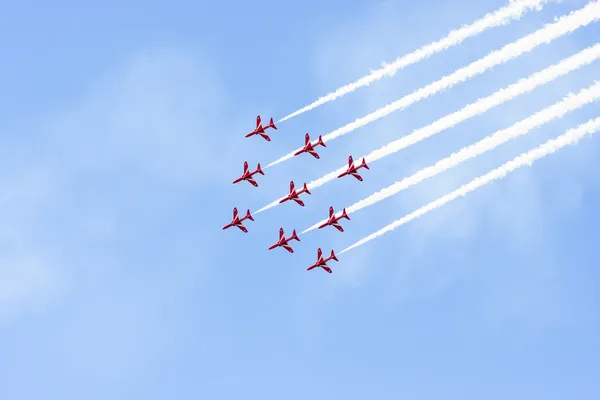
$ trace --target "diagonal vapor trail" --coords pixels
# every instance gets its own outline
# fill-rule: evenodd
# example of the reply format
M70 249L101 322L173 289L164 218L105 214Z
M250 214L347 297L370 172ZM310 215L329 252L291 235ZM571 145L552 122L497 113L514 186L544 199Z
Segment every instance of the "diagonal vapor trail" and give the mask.
M322 136L324 143L345 135L357 129L386 116L396 111L401 110L440 91L472 78L491 68L504 63L532 50L541 45L549 43L554 40L577 29L587 25L600 19L600 1L597 0L589 3L584 7L561 17L556 22L546 25L537 31L505 46L470 64L400 99L382 107L377 110L327 134ZM266 169L292 158L296 152L303 148L299 148L269 164Z
M438 161L435 165L427 167L393 184L346 208L346 212L350 214L377 203L423 181L493 149L498 146L520 136L525 135L531 131L555 119L561 118L568 113L600 99L600 81L591 86L582 90L575 95L570 94L561 101L538 112L516 123L508 128L499 131ZM325 219L305 230L302 234L315 229L328 220Z
M411 133L373 151L364 157L370 164L378 160L437 134L458 124L483 113L494 107L504 103L514 98L532 91L538 86L552 81L572 71L590 63L597 59L600 53L600 44L596 44L580 52L514 83L498 91L487 97L478 100L464 107L460 110L449 114L422 128L416 130ZM307 187L311 190L321 186L332 180L336 179L338 175L345 171L348 167L344 166L308 184ZM256 211L259 213L278 205L279 199Z
M541 10L546 0L518 0L510 2L498 10L486 14L481 18L469 24L452 31L444 38L426 45L410 53L398 58L391 63L384 63L382 67L359 79L319 98L312 103L286 116L277 122L282 122L302 114L354 91L386 77L392 77L400 70L438 53L458 45L468 38L473 37L489 29L507 24L514 20L518 20L527 12Z
M478 177L454 191L424 206L351 245L338 254L342 254L347 252L389 232L448 203L496 180L504 178L505 176L523 166L531 166L535 161L555 152L568 145L576 144L581 139L587 135L594 135L600 128L600 117L598 117L568 131L564 134L555 139L553 139L528 152L521 155L486 174Z

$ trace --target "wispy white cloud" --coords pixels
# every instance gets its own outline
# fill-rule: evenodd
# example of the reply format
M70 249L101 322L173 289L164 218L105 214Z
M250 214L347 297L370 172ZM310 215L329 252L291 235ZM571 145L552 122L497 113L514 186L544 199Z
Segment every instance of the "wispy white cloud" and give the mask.
M104 265L99 269L106 274L128 262L122 258L121 247L137 240L131 231L141 232L194 194L199 186L210 187L224 177L216 170L205 166L217 161L216 155L221 144L214 135L218 118L224 111L225 94L218 73L209 62L184 49L157 48L139 53L119 65L114 65L101 77L94 81L78 103L50 117L44 116L36 126L23 122L23 130L4 142L0 183L3 189L0 195L0 245L3 255L0 259L0 316L10 318L31 307L47 306L86 275L91 274L101 260ZM187 258L198 262L193 254Z

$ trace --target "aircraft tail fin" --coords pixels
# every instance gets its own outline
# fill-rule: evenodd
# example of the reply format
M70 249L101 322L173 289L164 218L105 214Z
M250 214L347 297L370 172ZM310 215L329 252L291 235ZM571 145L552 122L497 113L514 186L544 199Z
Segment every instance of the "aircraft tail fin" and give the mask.
M274 130L278 130L278 129L275 125L273 119L274 118L270 118L270 121L268 126L274 129Z
M256 172L262 175L265 175L261 168L260 163L257 164L257 168Z
M307 185L305 182L303 186L303 191L309 195L311 195L311 192L308 190Z
M252 221L254 221L254 219L251 214L249 209L248 209L246 214L246 218Z
M336 256L333 249L331 251L330 258L336 261L339 261Z
M293 231L290 239L294 239L298 241L300 241L300 240L297 235L295 228Z
M361 166L368 170L370 170L370 169L366 163L366 161L364 157L362 160Z
M345 207L342 212L342 213L341 217L343 218L347 218L345 219L350 220L349 216L348 216Z
M325 143L324 143L321 135L319 135L318 140L316 145L320 145L319 144L324 147L326 147Z

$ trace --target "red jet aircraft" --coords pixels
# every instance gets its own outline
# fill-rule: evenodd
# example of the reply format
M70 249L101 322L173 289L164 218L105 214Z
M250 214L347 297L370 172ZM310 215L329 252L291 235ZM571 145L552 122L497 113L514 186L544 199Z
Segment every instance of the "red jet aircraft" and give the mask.
M265 175L263 171L261 170L260 163L258 163L256 171L250 172L248 168L248 164L245 160L244 165L244 171L241 177L240 177L233 181L233 184L237 183L243 180L247 181L251 184L256 187L258 187L258 185L256 181L252 178L252 176L258 173L262 175Z
M286 250L291 253L294 253L294 251L289 244L289 241L294 240L300 241L300 240L297 235L295 230L294 229L292 234L289 238L285 238L283 228L280 228L279 235L279 239L276 243L269 247L269 251L277 247L282 247Z
M332 273L332 269L327 266L326 262L330 260L339 261L336 257L333 250L331 251L331 255L325 259L323 258L321 248L318 248L317 257L318 259L316 263L307 268L307 272L308 271L317 267L321 267L322 268L329 273Z
M290 184L290 193L284 198L279 201L279 203L283 203L287 201L292 200L294 201L301 206L305 206L304 205L303 201L299 199L299 195L303 193L310 195L311 193L308 189L306 183L304 183L303 188L299 191L295 191L295 186L293 181L291 181Z
M338 221L343 218L350 220L350 219L347 214L345 208L343 209L342 213L339 217L335 217L334 209L330 205L329 212L329 217L328 221L323 224L319 227L319 229L323 228L329 225L333 226L341 232L345 232L341 225L339 225Z
M362 163L357 167L355 167L354 164L352 156L349 156L348 167L347 171L346 171L337 177L339 178L343 177L347 175L351 175L353 176L358 180L362 182L363 180L361 176L357 173L357 170L364 167L364 168L368 170L370 169L367 165L364 157L363 156Z
M256 126L255 130L244 136L247 138L257 134L263 137L266 141L270 141L271 140L269 136L265 133L265 130L269 128L274 128L272 129L277 130L277 128L274 123L273 118L270 119L269 125L263 127L262 124L260 115L258 115L256 119Z
M315 147L320 145L324 147L326 147L326 146L323 141L321 136L320 135L317 141L314 145L310 142L310 137L308 133L306 133L305 138L305 144L303 148L294 154L294 157L303 153L307 153L311 154L314 158L319 159L321 158L319 156L314 149Z
M245 233L249 232L248 231L247 229L241 222L247 219L254 221L254 218L251 216L249 208L247 211L246 216L239 218L238 211L234 206L233 211L233 218L232 222L226 225L222 228L224 230L229 228L233 226L237 227Z

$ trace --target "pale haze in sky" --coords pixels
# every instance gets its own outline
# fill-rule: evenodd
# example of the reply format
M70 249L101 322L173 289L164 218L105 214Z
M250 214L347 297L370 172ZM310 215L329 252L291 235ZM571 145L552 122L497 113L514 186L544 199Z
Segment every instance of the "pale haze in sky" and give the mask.
M255 189L245 181L232 186L247 160L253 170L303 145L305 132L315 139L398 99L588 4L586 0L551 2L503 26L494 27L374 83L279 124L269 143L257 136L244 138L254 127L256 115L279 120L332 91L503 6L505 0L339 1L275 2L109 1L88 3L39 1L5 2L0 10L0 399L400 399L597 399L600 395L600 315L598 234L600 193L600 135L586 138L338 257L332 272L305 269L316 260L317 248L341 250L399 218L578 125L600 115L598 103L592 103L356 213L342 223L345 233L328 226L302 235L292 254L280 248L268 251L283 226L287 236L327 217L329 205L337 211L591 85L600 78L600 60L582 67L524 94L360 170L364 182L345 176L303 197L305 208L289 201L244 222L250 232L220 228L232 220L232 208L256 210L287 193L291 179L299 187L365 154L599 42L599 20L364 127L319 149L320 161L305 153L266 170Z

